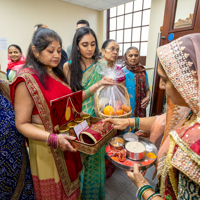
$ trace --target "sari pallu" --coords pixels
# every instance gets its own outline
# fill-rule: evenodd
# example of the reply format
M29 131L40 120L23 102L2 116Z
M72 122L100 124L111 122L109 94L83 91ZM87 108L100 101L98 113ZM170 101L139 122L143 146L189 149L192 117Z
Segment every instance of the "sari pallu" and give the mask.
M83 164L83 170L82 170L80 178L81 182L81 199L86 200L100 200L105 199L105 191L104 184L106 175L105 168L105 147L104 145L97 153L93 155L88 155L81 153L81 156ZM98 61L95 65L95 63L88 68L83 72L82 85L85 91L87 89L102 79L102 76L98 73L98 69L103 61ZM83 102L82 106L82 111L87 113L94 117L95 117L94 106L94 95L92 95L92 96L88 98Z
M122 69L124 70L126 78L126 87L128 91L130 99L131 106L133 113L132 112L132 117L146 117L146 107L145 109L141 108L141 102L146 96L146 90L148 90L149 89L148 76L145 69L142 65L138 64L138 65L133 67L133 71L131 67L125 61L126 67Z
M30 161L36 199L54 199L58 200L65 199L78 199L79 197L80 191L79 174L81 170L82 166L79 152L73 153L68 151L64 151L64 152L59 149L54 149L46 145L46 142L38 141L29 139L29 143ZM43 125L34 125L39 128L43 129L50 133L54 132L53 126L50 113L50 100L52 100L71 93L68 85L63 82L58 78L54 78L49 76L45 78L47 78L46 83L48 83L48 89L45 89L40 82L34 70L29 68L22 70L18 76L10 86L11 92L11 98L14 103L14 98L15 90L17 86L20 82L25 82L27 88L35 104L38 113L42 121Z
M181 114L179 106L175 106L172 102L168 102L166 120L166 124L164 136L158 155L158 172L157 174L160 181L160 193L164 199L200 199L200 118L199 109L200 95L199 90L200 80L200 65L199 54L200 50L199 46L200 38L200 34L190 34L174 41L168 44L158 48L158 53L159 59L169 79L173 84L176 89L188 105L188 110ZM185 115L190 109L192 113L188 115L185 121Z

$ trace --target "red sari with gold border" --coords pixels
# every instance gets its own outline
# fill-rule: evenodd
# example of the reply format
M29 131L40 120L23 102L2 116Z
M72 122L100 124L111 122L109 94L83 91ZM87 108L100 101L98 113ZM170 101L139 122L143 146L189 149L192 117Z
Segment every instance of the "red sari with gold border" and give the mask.
M82 168L82 166L79 152L73 153L68 151L64 151L64 152L59 149L54 149L46 145L46 142L38 141L29 139L29 151L30 161L36 199L50 199L54 200L73 199L78 199L80 194L79 174ZM27 89L35 104L34 115L38 113L42 121L43 125L34 124L34 125L51 133L54 132L52 120L50 112L50 101L72 93L68 85L66 84L58 78L50 76L46 77L46 83L48 83L48 89L45 89L40 82L37 75L33 69L26 68L21 71L14 81L10 85L11 98L14 105L14 100L15 90L17 86L20 82L25 82Z

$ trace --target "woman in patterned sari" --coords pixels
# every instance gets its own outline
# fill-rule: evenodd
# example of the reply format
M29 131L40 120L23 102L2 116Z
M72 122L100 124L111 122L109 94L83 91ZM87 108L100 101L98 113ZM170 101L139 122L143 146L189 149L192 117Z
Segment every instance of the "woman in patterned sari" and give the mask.
M41 28L34 33L31 44L29 48L26 63L23 70L19 74L10 86L11 90L11 97L14 107L16 115L16 127L23 135L29 139L29 152L31 169L36 199L40 200L44 199L61 200L74 200L79 198L80 192L80 187L79 176L82 166L80 155L70 144L68 140L72 140L76 138L74 137L63 134L56 134L53 125L52 116L50 110L50 101L69 94L72 92L62 71L59 66L61 55L62 42L60 37L53 30Z
M110 85L114 84L112 80L106 77L102 77L97 71L100 66L107 64L105 61L98 61L99 54L98 47L97 39L95 34L93 30L88 27L81 27L76 33L73 40L72 48L71 61L66 63L64 66L64 72L73 91L83 90L82 99L83 97L82 111L87 113L94 117L95 117L94 106L94 94L97 89L104 85ZM81 173L81 199L86 200L100 200L105 198L105 193L104 184L106 175L105 172L105 147L102 147L96 154L92 155L88 155L81 153L81 156L83 164L83 169Z
M152 198L156 200L164 199L169 200L193 199L195 200L200 199L200 117L200 66L200 60L199 56L200 48L200 34L198 33L184 36L166 45L159 47L157 51L158 53L160 63L158 67L158 72L161 78L160 83L160 88L165 89L167 96L167 106L165 130L162 142L158 154L158 160L157 177L158 175L160 189L159 194L156 194L148 184L146 180L140 172L138 164L134 166L133 172L130 171L126 173L139 189L139 194L146 200ZM161 124L156 124L158 121L155 116L150 118L140 118L140 127L141 129L154 126L159 125L161 128ZM115 127L122 128L129 123L128 122L108 119L109 120L104 120L115 124ZM154 140L158 137L155 133L149 137ZM133 118L130 124L134 126L135 123Z
M0 124L1 128L0 133L0 147L1 151L0 158L0 199L22 200L31 199L31 200L35 199L34 191L33 187L33 183L31 175L29 159L26 147L25 148L24 137L17 130L15 126L15 116L13 107L10 101L11 101L9 91L9 82L4 80L0 80Z

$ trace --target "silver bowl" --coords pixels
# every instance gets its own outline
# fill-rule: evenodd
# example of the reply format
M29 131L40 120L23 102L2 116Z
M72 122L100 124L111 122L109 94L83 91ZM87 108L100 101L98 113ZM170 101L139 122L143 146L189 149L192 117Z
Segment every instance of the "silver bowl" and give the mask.
M117 149L115 150L120 150L124 148L125 140L123 138L119 137L115 137L111 139L109 143L110 145L110 149L112 150Z
M125 134L124 132L123 137L126 142L137 141L138 141L138 137L135 133L129 132L126 133Z
M144 144L142 142L132 141L131 142L127 142L125 146L126 152L126 156L132 160L142 160L145 156L146 152L146 148ZM131 144L129 143L139 143L143 145L144 147L144 151L140 152L134 152L127 149L127 146Z

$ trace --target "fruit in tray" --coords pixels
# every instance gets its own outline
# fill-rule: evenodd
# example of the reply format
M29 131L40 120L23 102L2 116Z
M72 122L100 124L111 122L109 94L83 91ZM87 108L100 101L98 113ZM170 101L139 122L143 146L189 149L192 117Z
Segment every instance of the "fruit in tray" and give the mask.
M107 105L104 109L104 114L106 115L110 115L110 116L114 115L114 108L113 107L108 105L108 107Z

